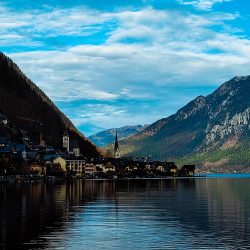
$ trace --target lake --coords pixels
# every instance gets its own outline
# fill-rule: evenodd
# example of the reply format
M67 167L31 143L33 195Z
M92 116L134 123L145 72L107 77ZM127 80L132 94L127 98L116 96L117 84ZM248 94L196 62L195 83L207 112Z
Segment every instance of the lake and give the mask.
M228 178L217 178L213 174L211 178L147 180L138 179L132 180L81 180L71 183L67 181L47 183L18 183L0 184L0 249L136 249L246 249L250 247L250 180L249 176L236 176Z

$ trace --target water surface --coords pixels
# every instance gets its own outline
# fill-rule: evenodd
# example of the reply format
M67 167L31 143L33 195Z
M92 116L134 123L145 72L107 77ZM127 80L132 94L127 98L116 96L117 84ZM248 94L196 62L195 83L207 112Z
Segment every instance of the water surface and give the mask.
M47 183L34 183L0 184L0 249L136 249L248 249L250 245L250 178L216 178L211 178L152 180L131 180L103 181L89 180L73 182Z

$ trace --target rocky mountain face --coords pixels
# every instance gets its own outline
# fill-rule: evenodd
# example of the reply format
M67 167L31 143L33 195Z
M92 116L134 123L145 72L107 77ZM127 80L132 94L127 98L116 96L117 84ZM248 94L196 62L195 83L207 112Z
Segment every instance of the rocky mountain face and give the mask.
M119 140L124 139L137 133L141 131L147 127L147 125L141 126L143 125L136 125L134 126L126 126L119 128L115 128L109 129L102 131L90 136L89 139L96 145L100 147L102 147L106 145L114 142L115 138L116 130L118 133Z
M225 83L214 92L206 97L200 96L186 105L175 114L167 118L162 119L149 126L144 130L129 138L121 142L121 151L126 155L149 156L158 159L176 159L181 162L188 161L197 163L203 166L221 166L250 165L250 151L248 146L250 135L250 76L244 77L236 77Z
M38 88L35 84L24 75L15 63L3 54L0 52L0 113L5 116L17 127L28 132L33 141L37 143L39 142L40 126L41 121L43 124L43 133L46 144L51 145L57 148L62 148L62 136L65 130L68 130L70 137L79 141L80 148L82 153L87 156L98 156L99 152L96 146L94 145L78 131L72 123L55 105L45 94L42 90Z

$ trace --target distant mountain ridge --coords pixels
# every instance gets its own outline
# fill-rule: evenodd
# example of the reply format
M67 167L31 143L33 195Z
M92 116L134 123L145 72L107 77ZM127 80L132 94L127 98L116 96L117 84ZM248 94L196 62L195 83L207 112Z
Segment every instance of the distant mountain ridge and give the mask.
M141 131L147 127L147 125L141 126L143 125L136 125L132 126L126 126L118 128L113 128L102 131L88 137L93 143L100 147L102 147L106 145L114 142L116 132L117 130L119 139L120 140L124 139Z
M0 113L4 115L17 127L28 132L33 140L37 142L39 137L40 129L39 125L20 118L23 117L32 120L43 122L43 128L44 138L47 144L58 148L62 148L62 136L65 130L68 130L71 138L79 141L81 152L88 156L98 156L99 152L98 148L79 132L72 123L55 105L45 94L42 90L35 85L31 80L27 78L13 61L2 53L0 53Z
M203 166L236 166L237 164L241 166L250 166L250 152L249 148L250 128L250 76L236 77L225 83L211 94L206 97L200 96L186 105L175 114L157 121L142 131L130 137L129 140L123 140L120 144L121 150L124 155L150 156L156 159L176 159L182 162L195 162Z

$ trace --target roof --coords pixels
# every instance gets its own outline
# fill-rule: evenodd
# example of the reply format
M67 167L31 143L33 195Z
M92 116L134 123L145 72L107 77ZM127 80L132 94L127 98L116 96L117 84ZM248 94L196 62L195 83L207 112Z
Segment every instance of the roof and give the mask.
M43 160L48 161L50 161L56 159L58 157L62 157L62 155L56 154L47 154L49 155L44 155L43 158Z
M32 151L28 151L27 153L26 151L27 158L32 159L36 159L37 153L38 152Z
M5 145L7 146L1 146L0 149L0 153L11 153L12 151L12 149L10 145Z
M63 159L64 161L65 159L66 158L61 155L56 155L49 160L52 161L53 161L59 158Z
M67 160L80 160L78 161L82 160L86 160L87 159L83 156L78 157L80 156L76 157L78 156L68 155L65 157L63 157Z
M70 150L72 150L74 148L79 148L79 142L76 140L71 140L70 143Z
M0 144L8 144L10 142L10 138L8 137L0 137Z
M26 148L25 144L12 143L11 146L12 147L13 147L18 151L24 151Z
M192 171L195 170L195 165L190 164L188 165L183 165L181 169L184 170Z
M115 143L114 149L116 153L117 150L119 150L119 146L118 137L117 131L116 129Z

